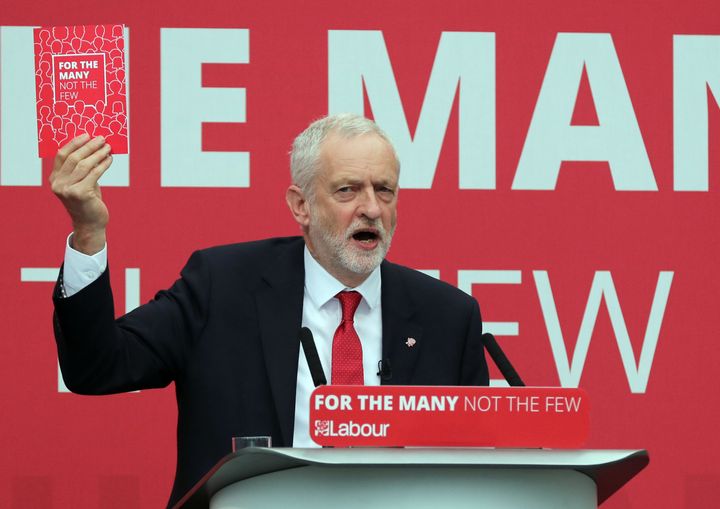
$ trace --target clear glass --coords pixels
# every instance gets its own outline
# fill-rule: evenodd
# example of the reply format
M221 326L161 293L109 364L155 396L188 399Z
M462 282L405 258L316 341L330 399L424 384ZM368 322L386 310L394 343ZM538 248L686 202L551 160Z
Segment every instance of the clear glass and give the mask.
M270 436L250 436L248 437L232 437L232 451L235 452L248 447L272 447L272 440Z

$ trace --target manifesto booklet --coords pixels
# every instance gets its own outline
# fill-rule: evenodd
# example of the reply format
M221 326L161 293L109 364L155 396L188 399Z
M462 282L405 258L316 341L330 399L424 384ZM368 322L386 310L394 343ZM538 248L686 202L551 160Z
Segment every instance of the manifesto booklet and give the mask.
M126 83L123 25L87 25L82 26L63 26L38 28L34 30L38 147L40 157L53 157L61 146L80 134L87 133L92 137L100 135L104 136L115 154L128 153L128 122L126 100Z

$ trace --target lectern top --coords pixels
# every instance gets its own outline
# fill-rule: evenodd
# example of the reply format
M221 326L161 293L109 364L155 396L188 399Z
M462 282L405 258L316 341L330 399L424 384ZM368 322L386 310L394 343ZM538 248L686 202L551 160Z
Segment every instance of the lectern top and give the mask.
M331 468L339 466L364 467L378 466L404 468L440 467L445 466L467 466L479 468L560 469L574 470L589 476L597 485L598 504L602 503L648 464L649 458L646 450L563 450L529 449L461 448L360 448L346 449L256 448L250 447L231 454L223 458L175 507L185 509L206 508L211 497L221 489L233 483L256 476L289 469L316 466Z

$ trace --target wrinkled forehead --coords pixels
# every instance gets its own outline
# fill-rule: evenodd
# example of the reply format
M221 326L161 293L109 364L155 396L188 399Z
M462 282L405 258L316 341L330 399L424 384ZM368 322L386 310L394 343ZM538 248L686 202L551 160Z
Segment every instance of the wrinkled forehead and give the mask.
M336 173L368 171L385 174L385 178L393 178L396 182L399 175L399 166L393 146L387 140L375 133L368 133L352 136L344 136L338 133L330 133L321 145L319 162L320 164L319 173L326 177Z

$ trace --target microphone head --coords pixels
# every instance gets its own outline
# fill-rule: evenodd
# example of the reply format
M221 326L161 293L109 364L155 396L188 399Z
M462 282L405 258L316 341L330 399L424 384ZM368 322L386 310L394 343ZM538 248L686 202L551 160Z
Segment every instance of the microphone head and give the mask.
M382 380L387 381L392 378L392 369L390 359L386 358L379 361L378 364L378 371L376 375L381 377Z
M299 334L300 341L304 344L304 341L306 341L309 339L314 341L314 339L313 335L311 331L308 327L301 327Z

